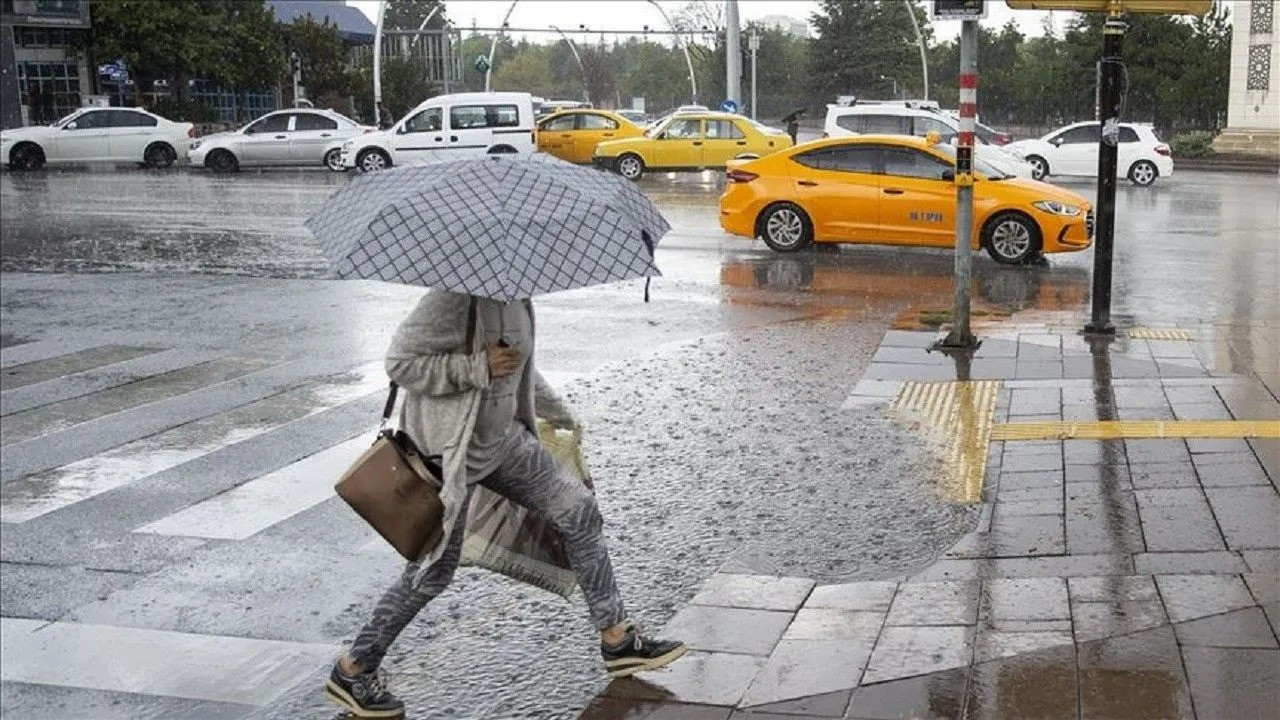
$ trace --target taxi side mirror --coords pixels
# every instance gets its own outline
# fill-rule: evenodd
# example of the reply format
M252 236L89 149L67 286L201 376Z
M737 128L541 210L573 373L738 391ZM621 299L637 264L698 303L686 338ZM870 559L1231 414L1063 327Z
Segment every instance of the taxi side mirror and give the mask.
M1060 147L1064 143L1064 139L1062 137L1058 137L1051 140L1052 144Z
M64 126L63 130L74 130L78 128L77 122L73 121Z

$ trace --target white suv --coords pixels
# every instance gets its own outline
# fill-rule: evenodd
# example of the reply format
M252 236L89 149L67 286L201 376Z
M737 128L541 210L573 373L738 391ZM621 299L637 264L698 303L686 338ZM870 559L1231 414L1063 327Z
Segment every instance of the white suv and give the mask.
M462 93L434 97L416 107L390 129L358 136L342 144L341 151L343 168L355 167L365 172L427 160L445 150L449 157L504 153L531 153L536 150L535 114L530 93Z
M941 141L954 144L958 131L958 120L925 103L915 102L882 102L884 103L844 105L838 104L828 105L823 137L833 137L868 134L911 135L923 137L934 131L939 134ZM1002 172L1016 177L1033 178L1033 167L1019 155L998 146L987 144L979 137L975 149L975 157L992 165Z
M1036 179L1051 176L1096 176L1098 171L1098 153L1101 135L1099 122L1082 122L1060 128L1037 139L1018 141L1005 147L1024 157L1034 167ZM1127 177L1134 185L1149 186L1159 177L1167 177L1174 173L1170 147L1159 138L1150 124L1124 124L1118 126L1118 154L1117 177Z

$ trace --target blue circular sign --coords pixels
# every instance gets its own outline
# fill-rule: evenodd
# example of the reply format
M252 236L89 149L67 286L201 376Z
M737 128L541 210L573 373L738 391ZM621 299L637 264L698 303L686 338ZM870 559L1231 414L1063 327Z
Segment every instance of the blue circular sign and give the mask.
M735 100L729 99L725 99L720 105L720 109L725 112L732 113L737 113L739 110L739 105Z

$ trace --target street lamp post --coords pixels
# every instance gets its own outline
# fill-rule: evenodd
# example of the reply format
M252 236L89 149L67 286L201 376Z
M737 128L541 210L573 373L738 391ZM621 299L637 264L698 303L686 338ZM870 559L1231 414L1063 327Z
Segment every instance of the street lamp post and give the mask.
M497 44L503 33L503 31L508 25L508 21L515 7L519 0L512 0L511 4L508 9L492 41L488 57L488 66L485 72L485 92L490 91L490 84Z
M573 41L555 25L549 26L557 32L568 45L580 69L583 81L583 95L584 101L587 105L591 104L589 93L589 87L587 75L584 65Z
M899 94L898 89L898 85L895 77L887 76L882 74L878 76L881 81L888 80L892 82L893 91L892 92L894 98L897 99Z
M751 56L751 119L757 119L757 92L758 88L757 79L757 57L760 45L760 35L753 30L749 37L749 45Z
M740 86L741 76L740 25L737 0L725 0L726 46L726 100L741 104L741 91Z
M676 32L675 36L676 40L680 45L686 61L690 85L691 95L691 104L698 104L698 94L695 75L693 66L687 43L672 22L670 18L660 4L655 0L646 0L658 10L663 17L669 29Z
M380 119L379 109L382 99L380 70L381 72L381 41L386 9L386 0L379 0L373 50L373 93L374 97L373 124L378 126Z
M928 100L929 92L928 63L925 44L920 30L918 21L916 17L912 0L903 0L911 20L916 38L916 43L920 54L922 79L922 100Z

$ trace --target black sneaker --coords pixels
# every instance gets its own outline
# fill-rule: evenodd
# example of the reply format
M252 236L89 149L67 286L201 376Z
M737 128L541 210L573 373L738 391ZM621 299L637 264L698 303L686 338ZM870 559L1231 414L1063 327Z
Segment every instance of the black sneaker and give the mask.
M643 636L638 626L632 625L628 628L625 638L618 644L612 646L602 643L601 648L603 660L610 677L625 677L640 671L660 668L674 661L686 653L687 647L683 642L656 639Z
M403 716L405 704L387 690L384 679L378 670L362 674L356 677L345 676L336 662L325 688L325 696L327 700L341 707L358 718L398 718Z

